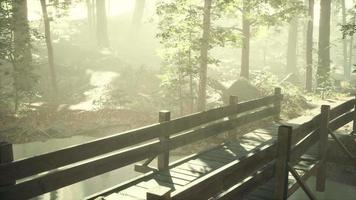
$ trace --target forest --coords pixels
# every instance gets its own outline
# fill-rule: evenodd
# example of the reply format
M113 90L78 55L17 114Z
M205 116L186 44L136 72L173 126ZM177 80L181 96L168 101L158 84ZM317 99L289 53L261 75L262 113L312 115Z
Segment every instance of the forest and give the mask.
M0 85L1 97L0 102L1 136L16 142L82 134L93 134L91 130L100 128L104 131L123 130L154 122L156 111L164 109L171 110L175 117L223 105L229 95L238 95L242 101L271 93L273 86L281 86L287 94L287 103L293 105L293 110L287 113L291 117L302 113L307 103L307 98L326 98L352 92L355 83L353 55L353 34L355 30L355 15L354 2L345 0L329 1L294 1L197 0L138 0L134 1L116 0L107 1L29 0L1 0L1 29L0 46L1 72Z
M280 106L281 118L285 120L312 115L324 103L339 103L353 98L356 93L356 1L351 0L68 0L0 0L0 140L14 144L16 148L23 149L22 156L31 156L118 133L157 123L158 111L169 111L172 119L204 112L237 102L244 102L277 94L273 88L281 88L283 99ZM191 149L182 149L176 155L192 153L198 147L190 146ZM219 143L221 138L214 138L202 144ZM58 193L50 193L50 199L57 199ZM82 192L84 196L91 192Z

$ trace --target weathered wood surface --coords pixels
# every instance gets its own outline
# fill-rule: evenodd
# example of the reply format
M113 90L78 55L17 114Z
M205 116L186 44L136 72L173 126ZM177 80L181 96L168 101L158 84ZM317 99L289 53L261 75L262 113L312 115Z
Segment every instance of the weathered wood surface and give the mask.
M33 159L26 159L9 163L0 164L0 182L31 176L36 170L51 169L74 162L122 148L145 141L151 141L142 145L109 154L76 164L68 166L6 188L0 189L0 199L20 199L33 197L91 177L167 152L167 149L171 150L182 146L234 128L238 126L274 115L279 111L270 105L274 103L276 99L280 99L282 95L268 97L212 110L150 126L144 129L138 129L102 139L39 156ZM172 189L172 199L185 199L193 193L201 195L202 191L210 191L202 193L207 196L215 195L228 187L234 187L236 183L242 181L261 167L272 161L276 153L276 147L274 143L276 136L276 128L279 124L274 124L270 130L259 129L245 135L237 141L223 145L215 149L194 155L180 164L176 164L165 171L167 165L158 172L151 172L127 184L103 193L105 199L112 199L124 196L133 199L146 198L147 191L153 186L162 185ZM291 157L298 161L299 156L305 153L304 149L314 145L319 138L320 129L312 120L296 128L300 132L299 136L294 138L294 144ZM329 126L332 131L353 120L355 112L341 113L349 108L350 103L346 102L331 112L330 116L334 117ZM31 166L23 171L3 171L12 167L18 170L37 159L40 163L41 169L36 169ZM71 151L89 147L95 144L100 144L94 149L99 152L92 151L67 156ZM237 113L241 113L255 108L261 108L257 111L241 115L236 118L225 118ZM54 155L67 155L66 160L56 158L52 160ZM216 122L200 127L203 123L212 121ZM139 194L132 194L133 189L140 190ZM156 140L163 137L168 139L164 142ZM124 139L126 144L118 142L118 138ZM175 135L175 134L187 129L189 131ZM266 149L250 153L262 147ZM118 144L114 150L113 144ZM43 164L45 157L47 164ZM267 103L261 106L261 102ZM313 120L319 120L318 116ZM193 130L188 129L199 127ZM110 147L105 147L106 143ZM108 143L107 139L112 141ZM215 111L216 115L212 116Z
M260 129L246 135L228 146L224 145L216 149L200 154L192 160L187 160L180 165L170 168L164 175L172 178L172 182L163 179L159 179L172 188L172 199L202 199L217 195L214 199L232 199L236 198L236 193L240 195L256 187L271 178L273 170L259 171L258 168L271 161L264 161L253 169L249 169L250 165L243 165L244 161L248 163L249 157L247 152L252 151L265 145L276 153L276 146L274 142L276 138L276 128L279 124L275 124L272 129L266 130ZM319 126L315 125L317 120L321 119L319 114L314 119L299 126L295 125L296 129L303 137L294 137L294 142L291 157L295 159L293 168L300 176L301 180L305 180L313 174L315 174L318 165L313 157L306 159L300 159L301 155L306 155L308 148L316 145L319 138ZM329 127L334 130L351 121L353 113L341 114L337 111ZM221 125L229 122L221 121L203 128L195 132L197 140L205 133L208 136L219 130ZM269 188L265 188L257 192L258 194L252 192L248 199L268 199L268 195L272 199L274 199L270 181L268 181ZM299 186L295 178L289 175L288 180L289 185L287 196L291 195ZM183 135L171 137L171 142L179 141L177 146L183 145L189 143L188 137ZM233 165L232 163L236 163L236 172L226 170ZM149 184L139 183L139 186L149 187ZM219 195L219 192L226 190ZM263 191L268 192L267 196ZM192 195L197 193L199 196ZM236 145L240 146L237 149ZM240 151L243 146L243 151ZM243 171L243 174L238 171ZM244 155L244 151L247 151ZM248 176L250 174L254 176Z
M146 141L156 138L173 134L199 126L203 124L218 120L222 118L252 110L269 105L277 101L281 100L281 95L277 96L270 96L246 102L243 102L237 105L231 105L210 110L175 119L168 122L155 124L137 129L117 134L78 145L62 149L57 151L44 154L35 157L18 160L11 163L0 164L0 180L14 180L23 178L70 164L88 159L137 144Z
M275 167L275 176L276 182L274 190L274 198L277 199L285 199L287 198L288 190L287 185L288 187L288 165L290 158L291 145L292 133L292 127L288 126L280 126L278 130L277 151L277 155Z
M276 199L274 196L274 189L276 184L276 180L275 178L271 178L271 179L255 188L252 192L248 193L243 199L250 200L266 200L270 199L271 200ZM302 160L298 163L295 165L293 165L293 168L301 178L301 181L306 181L311 175L315 174L318 164L317 166L317 161L316 159L314 160ZM288 190L287 197L291 196L296 190L300 187L296 180L291 173L288 176ZM230 199L235 199L233 198L227 198Z
M147 188L162 185L172 188L172 199L190 199L192 193L202 195L216 194L219 190L218 189L222 184L226 186L233 186L235 183L244 179L247 173L252 173L265 163L272 160L275 155L275 147L273 144L274 138L269 133L276 129L278 124L264 129L258 129L243 136L239 142L236 141L222 145L207 151L198 154L188 159L183 160L173 166L168 170L157 173L139 181L135 185L127 184L125 189L120 189L121 192L136 185ZM94 199L100 196L106 196L118 190L113 189L101 194L95 194L87 199ZM166 177L171 177L173 180L163 179ZM206 192L206 187L209 187L210 193ZM264 173L262 177L267 177ZM254 150L259 153L253 153ZM260 147L262 150L257 151ZM216 190L211 189L215 188Z

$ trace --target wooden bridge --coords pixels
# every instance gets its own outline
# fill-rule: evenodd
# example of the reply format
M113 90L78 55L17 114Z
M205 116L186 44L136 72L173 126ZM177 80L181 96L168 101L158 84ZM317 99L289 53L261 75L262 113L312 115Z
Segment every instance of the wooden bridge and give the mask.
M305 183L310 176L316 175L316 189L322 192L325 188L328 139L330 135L353 162L355 158L333 132L353 120L354 128L356 116L354 99L345 102L331 109L329 105L322 105L320 114L301 124L283 123L277 122L281 108L282 95L280 89L276 87L274 95L241 103L237 103L237 97L230 97L230 105L171 120L169 111L163 111L159 113L159 123L92 141L52 152L20 160L13 160L12 145L4 142L0 144L0 199L28 199L72 184L146 159L142 164L135 164L135 171L144 172L141 176L88 197L87 199L120 200L155 200L172 199L176 200L199 199L287 199L299 186L303 189L310 199L317 199ZM194 154L174 162L169 163L169 155L170 151L207 138L213 136L227 133L228 141L217 146ZM236 128L261 120L270 120L269 125L252 131L236 139ZM157 168L148 166L157 156Z

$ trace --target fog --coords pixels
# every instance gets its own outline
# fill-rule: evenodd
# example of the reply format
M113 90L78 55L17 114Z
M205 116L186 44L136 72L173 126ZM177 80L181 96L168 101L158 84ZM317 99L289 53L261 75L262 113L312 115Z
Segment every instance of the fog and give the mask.
M295 0L285 1L269 0L265 1L253 0L85 0L1 0L0 5L0 141L13 144L14 160L22 159L51 152L156 123L161 119L158 114L162 110L170 111L170 118L174 119L232 104L232 96L236 96L238 103L273 95L274 88L281 88L283 99L281 103L280 116L283 122L299 117L303 120L299 124L320 113L320 106L324 104L340 104L351 99L356 92L355 30L356 4L355 0ZM80 199L142 174L134 171L132 163L127 166L36 198L41 199ZM173 160L218 144L227 140L226 135L210 138L173 151ZM326 192L338 192L336 188L351 187L347 192L356 194L355 186L336 180L328 180L333 187ZM248 132L266 124L260 123L244 125L234 139L238 139ZM291 199L302 199L302 192L298 191ZM356 141L353 134L350 140L351 152ZM322 199L328 199L326 194L317 194ZM356 176L354 169L351 176ZM346 132L351 130L341 129Z

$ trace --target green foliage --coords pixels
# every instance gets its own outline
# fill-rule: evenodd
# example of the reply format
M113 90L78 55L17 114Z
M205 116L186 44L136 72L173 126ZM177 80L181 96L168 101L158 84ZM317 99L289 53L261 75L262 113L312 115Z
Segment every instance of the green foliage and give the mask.
M294 118L302 115L305 110L311 108L307 101L305 97L304 91L300 88L289 82L285 82L281 83L279 82L278 77L271 73L266 70L261 70L259 71L253 71L251 77L251 83L256 86L258 90L260 90L263 96L272 95L273 91L272 88L279 87L282 89L283 96L282 107L282 113L283 117L290 118Z
M343 39L344 39L349 36L350 37L354 35L356 31L355 16L356 18L356 4L353 9L349 10L349 15L351 15L351 19L350 20L347 24L341 25L341 29L340 29L342 33L343 37Z

